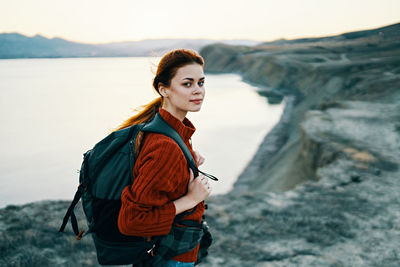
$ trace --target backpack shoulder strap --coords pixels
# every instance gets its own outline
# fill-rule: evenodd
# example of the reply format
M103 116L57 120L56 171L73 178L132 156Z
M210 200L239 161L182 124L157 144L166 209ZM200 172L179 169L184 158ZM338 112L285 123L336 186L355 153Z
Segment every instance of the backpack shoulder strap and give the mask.
M173 139L179 146L184 154L190 167L192 170L195 178L196 177L198 176L198 170L192 155L180 135L163 119L159 113L156 113L156 114L152 121L151 121L145 125L142 129L142 131L147 132L151 132L160 133L165 135Z

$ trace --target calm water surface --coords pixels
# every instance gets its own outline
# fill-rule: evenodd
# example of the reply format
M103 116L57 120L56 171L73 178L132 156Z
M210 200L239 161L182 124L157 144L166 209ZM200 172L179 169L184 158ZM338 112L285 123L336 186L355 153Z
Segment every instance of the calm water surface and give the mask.
M152 90L151 86L159 57L142 57L140 58L89 58L0 60L0 143L1 147L0 160L0 207L10 204L18 204L45 199L72 199L78 184L78 176L77 171L80 167L83 154L133 113L133 109L154 99L157 95ZM240 76L233 74L214 75L205 73L206 98L199 113L189 113L188 117L196 127L196 131L192 138L194 149L199 151L207 159L200 169L221 178L219 182L213 182L213 194L225 193L230 190L237 177L252 157L265 134L278 122L283 110L283 103L278 105L269 105L264 97L259 96L253 87L243 82Z

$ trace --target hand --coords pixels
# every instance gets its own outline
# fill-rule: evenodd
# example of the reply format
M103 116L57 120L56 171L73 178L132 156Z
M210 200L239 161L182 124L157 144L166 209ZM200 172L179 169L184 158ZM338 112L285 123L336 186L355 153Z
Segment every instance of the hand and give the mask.
M204 163L205 159L198 151L194 151L196 157L196 161L197 165L198 166L202 165Z
M208 178L201 174L194 179L194 175L192 170L190 168L190 178L188 186L188 191L187 196L193 200L196 205L200 202L204 200L210 195L211 191L211 187L208 181Z
M174 201L175 209L177 215L184 211L191 209L209 196L211 192L211 188L208 182L208 178L200 174L195 180L194 175L192 170L190 168L190 179L188 185L188 193L182 197Z

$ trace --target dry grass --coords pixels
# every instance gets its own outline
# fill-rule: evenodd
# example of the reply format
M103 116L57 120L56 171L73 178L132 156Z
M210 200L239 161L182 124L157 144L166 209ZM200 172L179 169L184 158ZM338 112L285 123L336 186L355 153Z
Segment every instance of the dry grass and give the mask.
M372 154L367 151L360 151L349 147L344 149L344 152L351 157L352 160L365 163L372 163L377 161L377 160Z

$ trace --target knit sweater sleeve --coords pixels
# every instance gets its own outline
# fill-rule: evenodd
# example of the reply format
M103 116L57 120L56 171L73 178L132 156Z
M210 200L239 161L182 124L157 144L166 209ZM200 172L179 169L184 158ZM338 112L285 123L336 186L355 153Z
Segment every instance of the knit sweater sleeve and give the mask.
M133 184L124 188L121 197L121 208L118 219L118 225L120 232L126 235L141 236L147 236L164 235L169 233L175 216L176 208L169 194L175 191L178 186L181 187L186 173L188 178L188 173L186 160L178 145L171 139L162 135L149 133L148 137L143 144L134 168L136 174Z

